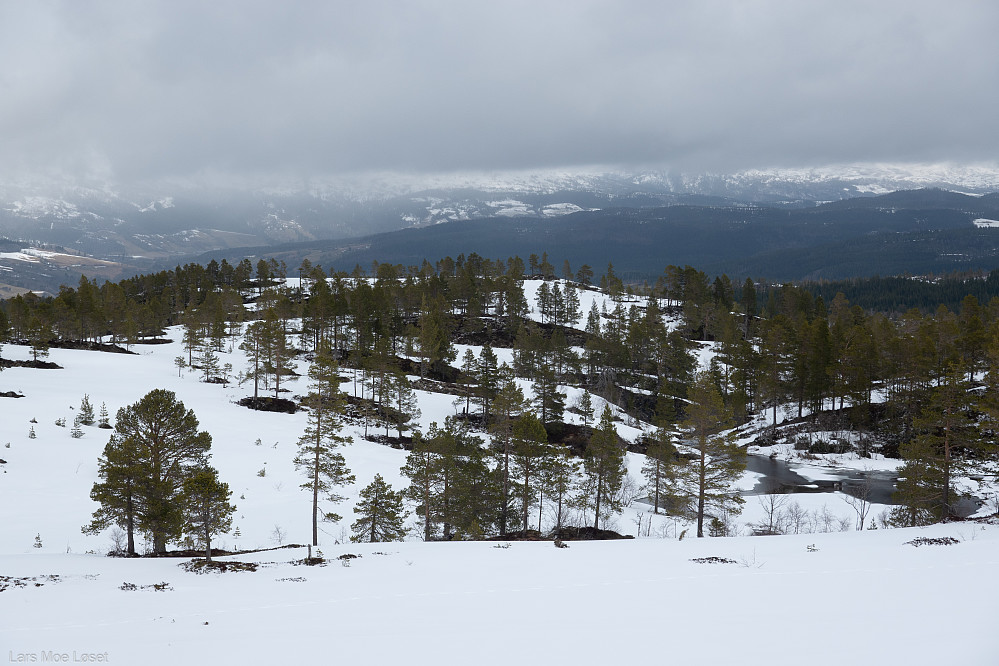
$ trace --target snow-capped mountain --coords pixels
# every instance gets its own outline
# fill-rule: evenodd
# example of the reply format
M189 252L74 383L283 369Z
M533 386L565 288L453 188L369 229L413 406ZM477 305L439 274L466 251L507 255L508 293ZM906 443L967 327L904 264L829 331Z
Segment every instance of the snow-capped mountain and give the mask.
M0 184L0 236L30 245L48 244L100 259L139 261L188 257L215 250L357 236L454 221L493 218L537 218L539 222L578 212L614 208L644 208L684 204L737 206L741 205L812 206L818 203L880 194L897 190L935 187L971 194L999 191L999 165L900 165L862 164L793 169L760 169L728 174L687 173L667 170L582 169L438 174L373 173L345 177L259 183L175 182L125 188L106 183L26 182Z

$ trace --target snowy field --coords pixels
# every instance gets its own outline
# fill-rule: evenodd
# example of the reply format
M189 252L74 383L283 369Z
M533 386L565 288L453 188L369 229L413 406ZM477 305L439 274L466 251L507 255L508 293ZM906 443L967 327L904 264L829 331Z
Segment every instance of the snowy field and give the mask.
M332 508L345 517L340 523L321 525L319 548L330 563L319 568L295 565L307 551L276 546L310 541L310 498L291 462L307 416L255 412L233 404L253 388L202 383L194 370L178 371L173 362L184 350L177 343L134 347L137 356L53 349L49 358L63 370L11 368L0 373L0 391L18 391L26 397L0 400L0 620L0 658L23 663L61 658L127 664L270 664L324 662L464 664L561 661L584 664L655 661L713 664L831 663L998 664L999 644L994 607L999 588L999 525L953 524L915 530L839 531L855 514L839 493L795 495L805 511L832 516L822 532L778 537L676 538L689 526L652 513L649 506L635 500L607 527L642 538L620 542L577 543L560 550L548 543L401 543L357 545L346 542L358 492L379 473L398 490L406 452L363 440L359 427L350 427L355 442L342 450L358 482L343 493L350 499ZM182 570L177 559L122 560L102 556L112 545L107 533L91 537L80 532L97 506L88 497L110 431L85 426L83 438L73 439L69 430L84 393L98 411L103 403L111 416L156 387L174 391L213 437L212 463L233 491L234 532L217 538L217 548L269 550L229 558L260 564L258 571L200 575ZM422 429L454 412L453 397L419 392ZM765 501L747 496L744 514L735 519L740 535L765 517ZM641 456L627 455L633 484L640 484ZM29 359L28 348L7 344L4 358ZM956 539L954 545L907 545L916 538ZM219 359L240 369L246 363L238 350ZM619 434L633 440L641 429L621 422ZM306 378L289 385L295 395L307 392ZM757 477L748 471L738 487L751 489ZM724 558L732 562L697 563L694 558ZM358 554L344 565L338 556Z
M116 560L98 556L39 553L5 555L0 560L5 576L60 578L0 592L0 641L3 656L52 652L104 655L116 664L295 664L304 663L423 664L668 663L691 664L996 664L999 648L994 607L999 588L999 527L950 525L921 529L779 537L572 543L567 550L546 543L420 543L414 542L325 548L329 559L346 552L358 555L346 568L336 560L324 567L293 566L289 561L305 557L305 551L278 550L239 558L262 563L256 572L198 575L182 571L174 560ZM906 545L912 539L948 536L964 540L954 545ZM727 558L735 563L697 563L694 558Z

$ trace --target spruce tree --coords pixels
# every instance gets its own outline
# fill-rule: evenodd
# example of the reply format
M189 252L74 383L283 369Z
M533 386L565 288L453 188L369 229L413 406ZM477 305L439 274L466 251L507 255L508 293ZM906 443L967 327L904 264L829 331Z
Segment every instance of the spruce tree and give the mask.
M360 500L355 506L354 511L358 518L351 526L353 542L379 542L398 541L404 538L406 531L403 524L406 516L402 505L403 491L393 491L391 485L386 483L380 474L376 474L373 482L360 491Z

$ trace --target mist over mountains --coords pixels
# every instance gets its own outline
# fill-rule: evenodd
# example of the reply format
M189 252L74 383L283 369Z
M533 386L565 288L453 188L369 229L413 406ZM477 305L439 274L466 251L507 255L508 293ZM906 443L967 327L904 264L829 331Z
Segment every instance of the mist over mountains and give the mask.
M553 258L603 268L608 261L634 277L660 272L667 263L691 264L705 270L788 279L950 270L963 266L993 267L992 230L973 227L973 219L999 217L990 193L999 190L999 167L865 165L793 170L758 170L726 175L610 171L427 175L378 174L339 180L314 180L264 186L188 182L118 189L106 184L6 184L0 188L0 281L9 287L53 290L94 269L94 264L64 258L56 265L37 253L27 261L16 252L31 247L108 262L97 274L108 279L189 261L280 254L291 267L305 258L328 267L348 268L374 260L407 264L473 252L496 257L547 251ZM883 196L924 187L934 194Z

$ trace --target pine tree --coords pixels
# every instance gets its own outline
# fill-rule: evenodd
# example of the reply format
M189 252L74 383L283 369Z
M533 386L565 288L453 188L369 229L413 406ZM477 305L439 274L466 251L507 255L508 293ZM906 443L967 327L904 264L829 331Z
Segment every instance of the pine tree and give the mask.
M102 429L111 429L112 427L109 422L109 415L106 406L106 404L102 402L101 410L100 410L98 418L98 427Z
M488 342L482 348L480 352L477 369L478 397L481 405L483 416L483 424L489 424L490 406L497 393L500 378L498 366L498 359Z
M559 390L557 378L553 369L547 366L543 366L536 369L533 391L535 397L534 405L544 423L561 422L564 415L566 394Z
M605 517L621 509L616 495L623 482L626 471L624 464L625 452L619 443L617 433L613 423L613 416L609 405L605 405L600 420L587 445L583 460L583 469L585 477L583 487L584 493L580 500L584 507L594 509L594 528L598 530L601 517Z
M585 388L580 394L576 402L576 407L580 415L584 427L588 427L594 416L594 412L591 395Z
M386 483L380 474L376 474L373 482L360 491L360 500L355 506L354 511L358 518L351 526L353 542L385 542L402 540L406 533L403 523L406 516L402 505L403 491L393 491L391 485Z
M114 436L109 443L99 464L99 476L105 481L96 483L91 492L91 497L102 504L88 530L98 531L112 522L119 524L125 522L130 534L135 528L152 534L154 553L164 553L168 542L179 537L183 529L182 504L179 500L184 479L203 462L211 446L211 436L206 432L198 431L198 419L171 391L156 389L145 395L140 401L118 411ZM130 537L130 553L135 551Z
M664 427L658 427L650 437L642 472L646 480L646 487L653 501L654 513L658 514L665 505L668 498L671 494L669 490L676 481L676 472L681 460L673 443L673 435Z
M696 503L697 537L704 537L704 519L707 509L714 507L738 512L743 500L731 491L731 484L739 478L745 469L745 451L736 445L732 434L724 432L730 425L730 415L718 390L708 373L702 372L697 374L689 394L690 403L687 408L687 417L682 425L697 455L695 459L681 469L678 476L681 488Z
M472 385L477 382L478 372L478 362L471 347L466 349L462 359L462 365L458 380L464 394L465 402L463 413L467 415L470 411L471 401L473 393Z
M393 408L390 412L390 418L396 429L399 439L403 437L404 432L412 428L412 423L420 418L421 414L416 393L405 374L401 373L393 373L391 377L391 389L393 396Z
M514 418L524 410L526 402L522 391L508 371L508 367L504 364L507 371L501 372L501 382L493 406L495 417L490 429L497 458L497 470L501 476L501 514L499 524L500 535L504 535L509 525L512 514L510 508L511 496L510 467Z
M413 438L413 446L400 473L411 482L404 492L406 498L414 502L423 523L423 539L430 542L436 535L436 526L439 521L435 506L441 478L441 465L440 454L433 449L430 442L425 440L418 431Z
M414 447L400 473L412 480L405 496L415 502L424 526L424 539L431 540L440 536L445 540L480 535L500 521L500 476L485 464L482 439L471 434L468 424L453 417L447 417L443 428L432 422L426 437L414 437Z
M263 363L261 368L267 377L273 376L274 380L275 399L280 398L281 383L283 378L290 380L297 379L292 371L292 363L294 356L294 351L287 343L287 337L277 311L273 308L269 308L265 311L260 331L261 337L261 347L263 354Z
M511 459L512 465L512 476L516 482L521 502L522 529L526 531L529 527L529 509L538 490L531 483L537 484L542 457L548 440L544 425L533 413L528 412L522 415L513 426Z
M212 339L208 338L203 343L198 358L198 362L202 370L202 381L207 382L212 382L218 377L220 370L218 357Z
M303 402L310 410L307 428L298 443L298 453L294 461L296 469L304 472L307 480L301 487L312 492L312 545L318 545L319 495L324 494L327 501L335 503L346 499L336 493L334 489L354 483L355 478L347 467L344 457L334 449L344 444L351 443L353 439L340 434L345 404L345 400L339 386L339 370L328 344L323 342L309 371L310 391ZM340 520L340 515L324 511L323 518L334 522Z
M95 423L93 408L89 400L89 396L85 394L82 400L78 414L80 424L89 426Z
M262 321L257 321L247 325L244 338L239 347L246 355L249 365L244 376L253 380L254 386L254 400L258 400L260 379L264 376L263 372L264 352L264 325Z
M185 531L198 536L204 543L206 562L211 562L211 537L216 534L227 532L232 526L232 517L236 507L229 503L231 492L228 485L219 480L217 470L206 465L193 470L184 480L181 500L183 508L183 527Z
M572 456L571 452L564 446L549 446L546 450L544 460L540 468L539 489L555 504L554 513L555 519L553 529L556 534L562 529L570 503L570 495L580 467L578 460Z
M455 358L456 353L452 344L450 334L451 326L447 311L447 305L443 298L439 297L428 298L424 297L421 306L418 329L419 351L421 362L421 378L425 378L427 370L449 362Z
M193 358L194 350L202 346L204 337L201 323L197 314L193 309L189 309L182 315L183 335L183 344L188 353L188 357L187 362L188 366L193 366Z
M28 322L28 339L33 357L33 360L37 362L39 358L47 358L49 355L50 342L54 336L54 334L49 323L43 319L36 315L32 315Z
M135 440L130 438L120 439L113 434L98 461L98 475L101 480L95 483L90 494L91 499L99 503L100 507L94 512L92 520L88 525L83 527L83 533L96 534L113 525L117 525L126 531L127 541L125 555L136 557L134 536L138 527L141 508L141 498L139 486L144 481L146 475L140 460Z
M909 507L911 517L926 511L936 519L945 519L953 515L956 498L953 479L972 470L975 455L981 447L981 437L969 394L970 384L962 366L954 363L939 384L931 389L928 400L913 424L915 435L911 441L902 444L899 451L906 461L906 470L913 475L899 483L898 498Z

